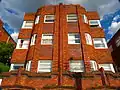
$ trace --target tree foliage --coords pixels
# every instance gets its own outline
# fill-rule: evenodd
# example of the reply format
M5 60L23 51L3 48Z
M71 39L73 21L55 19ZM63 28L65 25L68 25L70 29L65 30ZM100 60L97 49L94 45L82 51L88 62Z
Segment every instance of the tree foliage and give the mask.
M0 63L1 61L4 65L5 64L9 65L10 63L10 58L14 49L14 45L11 43L0 42Z

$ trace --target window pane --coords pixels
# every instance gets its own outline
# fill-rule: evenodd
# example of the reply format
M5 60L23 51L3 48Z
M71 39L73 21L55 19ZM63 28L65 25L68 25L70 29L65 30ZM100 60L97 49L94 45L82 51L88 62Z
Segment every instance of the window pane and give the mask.
M80 42L80 37L79 33L69 33L68 36L68 44L79 44Z
M73 72L84 72L84 64L82 60L78 60L80 61L76 60L78 61L72 60L70 62L70 71Z

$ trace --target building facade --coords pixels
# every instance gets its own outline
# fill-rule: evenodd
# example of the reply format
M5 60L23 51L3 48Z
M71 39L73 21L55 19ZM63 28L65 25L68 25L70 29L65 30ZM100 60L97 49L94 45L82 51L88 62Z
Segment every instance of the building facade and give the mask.
M0 19L0 42L13 43L15 46L16 44L16 43L8 33L3 27L3 23Z
M2 81L1 86L3 90L17 90L15 89L22 90L42 90L46 89L55 90L59 89L64 90L88 90L97 89L101 90L106 88L115 90L120 87L120 77L118 73L115 73L114 64L106 43L104 32L100 24L100 19L98 13L94 11L87 11L79 5L68 5L61 4L57 5L50 5L44 6L38 9L36 13L25 13L23 24L19 34L18 41L16 48L14 51L12 56L10 72L3 73L3 77L4 77Z
M120 52L120 29L119 29L108 43L108 46L112 56L113 60L115 63L116 67L116 71L120 72L120 54L119 56Z

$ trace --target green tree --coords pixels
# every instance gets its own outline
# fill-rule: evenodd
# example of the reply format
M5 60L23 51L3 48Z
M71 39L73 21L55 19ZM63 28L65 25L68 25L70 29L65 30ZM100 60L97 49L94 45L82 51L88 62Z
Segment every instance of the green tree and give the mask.
M0 62L1 62L6 65L10 65L10 58L14 49L14 45L11 43L0 42Z

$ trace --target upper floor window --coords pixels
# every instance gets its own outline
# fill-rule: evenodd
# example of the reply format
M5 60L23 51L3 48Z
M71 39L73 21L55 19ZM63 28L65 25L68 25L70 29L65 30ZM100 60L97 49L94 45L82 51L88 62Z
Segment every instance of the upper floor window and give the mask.
M40 16L37 16L35 20L35 24L38 24L39 22Z
M102 49L107 48L107 46L105 38L95 38L93 39L94 45L94 47L97 49Z
M119 47L120 45L120 36L116 39L116 43L115 41L117 47Z
M79 33L69 33L68 36L68 44L80 44L80 37Z
M43 45L50 44L50 46L53 42L53 34L42 34L42 37L41 44L45 44Z
M18 39L18 40L17 44L16 49L28 49L29 43L29 39Z
M90 27L101 27L100 21L98 20L89 20L89 23Z
M44 19L44 23L54 23L55 17L55 15L45 15Z
M95 71L98 70L96 61L92 60L90 60L91 70L91 71Z
M70 71L73 72L84 72L84 64L83 60L71 60L70 63Z
M87 23L88 25L88 20L86 16L87 15L82 15L84 23Z
M29 45L35 45L37 34L34 34L31 39L31 44Z
M41 60L39 61L38 62L38 72L51 72L52 66L52 61L50 60Z
M88 45L92 45L92 39L90 34L86 33L85 34L86 42Z
M11 64L10 71L13 70L17 70L21 67L24 67L24 64Z
M31 63L31 61L28 61L26 65L26 70L29 71L30 71Z
M77 22L78 20L77 14L68 14L67 17L67 22Z
M31 29L33 28L34 21L24 21L22 27L22 28Z
M113 64L99 64L99 68L101 68L101 67L106 71L111 71L115 73L114 66L113 68Z

